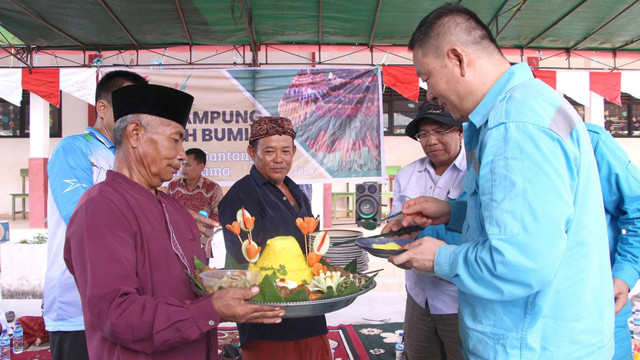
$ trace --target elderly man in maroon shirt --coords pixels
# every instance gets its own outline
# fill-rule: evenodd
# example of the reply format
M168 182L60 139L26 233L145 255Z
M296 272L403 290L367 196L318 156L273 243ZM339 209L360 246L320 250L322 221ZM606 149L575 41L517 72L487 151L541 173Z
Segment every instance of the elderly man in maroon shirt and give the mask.
M249 304L243 301L258 293L259 289L225 289L205 297L198 297L191 289L190 281L185 272L194 273L194 257L204 260L196 222L182 205L165 193L155 190L165 181L170 180L186 156L183 148L184 130L193 99L190 95L171 88L154 85L134 85L121 88L112 93L115 123L114 130L115 158L114 171L109 171L104 181L85 192L68 224L64 259L75 279L81 296L90 359L190 359L217 359L217 326L220 321L279 323L284 313L283 309Z

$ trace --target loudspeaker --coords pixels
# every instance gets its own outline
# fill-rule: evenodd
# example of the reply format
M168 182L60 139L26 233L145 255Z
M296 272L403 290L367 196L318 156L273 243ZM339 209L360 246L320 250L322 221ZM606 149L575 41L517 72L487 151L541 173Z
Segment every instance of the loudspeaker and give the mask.
M366 183L357 184L355 192L356 201L355 208L355 216L356 222L359 226L362 220L367 219L377 221L381 219L381 185L376 182L364 182Z

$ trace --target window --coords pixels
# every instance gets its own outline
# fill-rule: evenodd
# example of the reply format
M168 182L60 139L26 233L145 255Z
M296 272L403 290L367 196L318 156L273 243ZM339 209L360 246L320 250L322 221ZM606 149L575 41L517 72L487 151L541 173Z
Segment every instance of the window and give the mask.
M565 95L564 94L565 99L572 105L584 122L585 118L585 106L577 102L571 98Z
M384 134L386 135L389 131L390 125L389 114L389 110L391 106L391 100L387 101L383 96L383 120Z
M640 100L626 93L622 93L622 105L620 106L606 100L605 101L605 129L610 132L613 136L620 137L640 137Z
M632 136L636 136L640 137L640 102L634 102L631 106L631 121L629 125L630 125L630 135ZM639 100L635 99L633 99L637 101Z
M23 91L22 100L19 107L0 98L0 137L29 137L30 124L29 123L29 111L30 97L28 91ZM62 120L61 106L58 108L49 104L49 111L50 137L61 137L62 133L61 118Z
M420 89L419 100L418 102L411 101L389 87L387 87L383 94L383 109L384 135L404 135L404 132L407 125L417 114L420 104L426 101L426 92L424 89Z

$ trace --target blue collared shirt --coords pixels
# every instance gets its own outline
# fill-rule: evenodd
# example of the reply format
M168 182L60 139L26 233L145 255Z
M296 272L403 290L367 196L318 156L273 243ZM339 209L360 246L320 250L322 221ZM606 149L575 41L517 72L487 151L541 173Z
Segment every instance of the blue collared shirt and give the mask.
M462 193L462 181L466 172L467 166L465 151L463 146L457 157L442 175L438 177L428 157L424 157L413 162L402 168L396 176L394 183L394 191L393 204L391 214L401 211L404 203L408 200L422 196L429 196L444 199L450 198L455 199ZM425 275L413 270L405 270L405 279L408 294L423 308L427 302L431 314L453 314L458 312L458 291L456 286L431 276ZM446 232L443 226L429 226L417 237L431 236L455 244L460 244L460 233Z
M470 122L465 130L465 143L470 166L463 184L467 199L467 209L462 230L463 244L441 246L435 257L435 273L458 285L460 330L466 359L610 359L613 354L613 330L614 318L613 295L606 230L600 186L595 160L585 127L574 109L559 94L539 80L534 79L526 62L513 66L497 81L469 117ZM460 223L458 208L453 206L451 225Z

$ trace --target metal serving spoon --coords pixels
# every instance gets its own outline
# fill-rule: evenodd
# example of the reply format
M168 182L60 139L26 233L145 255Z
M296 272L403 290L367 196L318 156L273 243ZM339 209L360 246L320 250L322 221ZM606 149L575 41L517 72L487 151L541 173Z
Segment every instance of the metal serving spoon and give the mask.
M358 222L359 225L363 228L369 230L374 230L383 222L392 220L402 215L402 212L398 212L387 217L379 220L377 221L370 219L363 219Z

